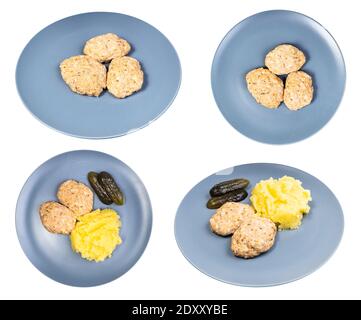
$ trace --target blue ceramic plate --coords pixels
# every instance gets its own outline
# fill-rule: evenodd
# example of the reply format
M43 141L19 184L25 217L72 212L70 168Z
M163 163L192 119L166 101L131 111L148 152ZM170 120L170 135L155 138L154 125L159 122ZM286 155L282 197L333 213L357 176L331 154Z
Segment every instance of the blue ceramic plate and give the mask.
M273 144L284 144L296 142L306 138L317 132L332 118L341 102L345 88L346 76L345 65L341 51L332 36L319 24L310 18L298 13L287 11L269 11L252 16L235 26L227 35L219 47L214 59L212 70L212 86L215 99L221 112L231 125L241 133L248 137L261 142ZM278 110L270 110L256 103L248 91L245 79L246 74L253 69L263 67L266 54L278 45L285 43L292 44L304 51L307 57L307 62L303 69L314 77L315 97L311 105L297 112L289 111L283 103Z
M235 285L256 287L280 285L300 279L312 273L324 264L333 254L341 241L344 225L343 213L339 203L331 191L321 182L311 175L294 168L273 164L250 164L229 169L207 178L190 191L183 201L178 210L175 223L175 231L176 239L180 249L186 258L200 271L218 280ZM245 260L234 257L230 249L230 238L223 238L211 233L209 226L209 220L215 211L206 209L206 204L209 199L209 190L216 183L242 177L249 179L251 183L250 190L262 179L267 179L271 177L280 178L286 175L302 180L304 188L311 190L313 199L310 214L304 218L302 226L296 231L285 231L279 232L275 245L268 253L251 260Z
M181 80L181 67L176 51L164 35L150 25L136 18L116 13L89 13L70 17L55 23L44 29L33 38L23 51L18 64L16 75L18 90L23 101L26 106L34 116L47 125L63 133L84 138L110 138L124 135L146 126L159 117L170 106L178 91ZM145 82L142 90L126 99L117 99L107 92L98 98L78 95L72 92L62 80L59 70L59 64L68 57L81 54L85 42L94 36L110 32L115 33L128 40L134 49L128 54L140 61L145 74Z
M16 212L16 225L19 241L25 253L34 266L47 276L54 280L67 285L85 287L101 285L114 280L126 273L139 259L146 247L150 236L152 223L152 215L151 204L146 190L140 179L132 170L119 160L106 154L92 151L75 151L56 156L43 164L33 173L26 183L19 197ZM123 190L126 198L126 203L123 207L115 206L109 206L118 212L123 224L120 233L124 243L117 248L111 258L101 263L90 262L83 259L77 254L72 251L69 236L54 235L46 231L41 222L38 211L41 204L47 201L56 200L56 194L59 184L68 179L74 179L87 184L87 172L92 171L100 172L105 170L112 174ZM94 208L107 208L99 201L95 195Z

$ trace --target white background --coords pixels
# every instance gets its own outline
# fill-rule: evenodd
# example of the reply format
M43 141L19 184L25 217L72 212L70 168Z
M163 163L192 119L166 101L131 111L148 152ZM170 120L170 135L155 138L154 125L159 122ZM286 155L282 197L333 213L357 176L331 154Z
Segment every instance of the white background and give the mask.
M0 15L1 54L1 124L0 243L0 298L114 299L232 299L361 298L359 287L361 280L360 235L361 216L360 207L360 119L361 115L360 94L360 43L358 35L361 25L357 1L329 1L253 0L193 1L145 0L90 0L28 1L13 0L3 2ZM322 268L310 276L297 282L279 287L251 289L227 285L207 277L191 266L178 250L173 234L174 218L178 205L188 191L203 178L217 171L236 165L251 162L275 162L297 167L317 176L333 190L342 204L346 220L345 234L341 246L333 258ZM169 38L179 53L183 71L183 82L178 96L171 108L151 126L125 137L102 141L89 141L66 136L49 129L33 118L20 101L15 86L15 69L17 60L24 46L42 28L55 21L68 16L89 11L113 11L132 15L153 24ZM143 256L133 269L117 281L98 288L81 289L64 286L50 280L37 271L26 258L18 243L14 223L16 200L25 180L38 166L49 158L63 152L78 149L94 149L112 154L131 166L141 177L149 191L154 211L154 225L150 242ZM269 9L289 9L305 13L320 22L333 34L343 51L348 69L348 82L346 94L338 113L326 127L310 139L293 145L281 146L270 146L251 141L237 132L224 120L213 99L210 83L210 68L215 50L225 34L237 23L250 15ZM224 152L214 152L214 144L223 146ZM173 182L172 193L166 186L170 177Z

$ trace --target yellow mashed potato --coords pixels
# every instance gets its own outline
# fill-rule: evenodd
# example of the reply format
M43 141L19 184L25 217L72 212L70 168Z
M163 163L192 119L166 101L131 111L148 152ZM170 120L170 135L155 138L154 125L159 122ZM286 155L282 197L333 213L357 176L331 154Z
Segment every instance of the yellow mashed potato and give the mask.
M258 215L269 219L278 225L279 229L298 229L301 225L304 214L308 214L310 210L309 202L312 201L310 190L305 190L302 186L302 182L291 177L286 176L280 179L275 179L271 178L257 184L252 192L251 201Z
M116 247L122 243L119 233L121 226L121 221L116 211L109 209L97 210L78 218L78 221L70 237L73 250L81 255L85 259L92 261L101 262L108 258L110 258Z

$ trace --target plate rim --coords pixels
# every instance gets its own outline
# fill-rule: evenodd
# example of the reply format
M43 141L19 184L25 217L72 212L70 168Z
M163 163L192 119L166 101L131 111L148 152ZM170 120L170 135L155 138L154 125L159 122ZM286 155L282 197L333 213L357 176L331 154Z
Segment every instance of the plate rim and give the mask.
M55 21L44 27L33 36L31 37L22 50L17 60L15 71L15 80L17 92L25 109L37 120L46 127L58 133L81 139L94 140L102 140L118 138L138 131L147 127L157 120L170 109L178 95L181 87L183 75L182 67L179 54L173 44L165 34L151 24L143 20L136 17L118 12L104 11L91 11L72 15ZM177 67L179 70L179 77L176 90L172 98L164 109L154 118L143 125L128 131L112 135L94 136L85 135L70 133L56 128L48 124L33 113L26 102L19 85L20 71L19 72L20 63L26 51L33 41L43 32L56 24L75 17L88 15L92 15L94 14L112 14L134 19L149 26L160 33L168 42L174 51L177 62Z
M252 163L247 163L236 165L214 173L201 180L188 191L181 201L177 209L174 224L174 236L179 250L183 257L197 270L202 274L220 282L237 287L254 288L262 288L277 287L295 282L307 277L318 271L331 260L338 250L343 240L345 225L345 218L342 207L340 202L332 190L322 181L313 175L307 172L292 166L277 163L263 162L256 162ZM209 273L198 266L186 255L185 251L180 242L177 231L177 221L181 207L190 193L206 180L221 172L230 170L239 167L248 166L252 166L255 165L267 165L283 167L287 169L294 169L300 172L300 173L308 175L315 179L322 185L332 194L336 201L340 210L342 222L341 229L340 238L337 245L333 250L327 259L310 271L301 276L290 279L286 281L281 281L272 283L258 284L250 284L238 283L234 281L228 281Z
M216 104L218 110L221 114L224 120L236 131L248 139L266 145L276 145L283 146L290 145L304 141L311 138L325 128L331 121L336 115L339 110L344 98L347 87L348 81L348 74L346 62L344 55L341 48L339 44L335 38L327 28L322 24L313 18L303 13L292 10L277 9L275 10L267 10L255 13L243 19L234 25L226 34L222 39L217 47L212 62L210 78L211 76L211 87L214 100ZM255 17L272 13L289 13L299 15L304 17L314 22L326 32L331 38L334 42L340 54L345 77L341 95L340 100L335 110L331 116L324 125L310 135L287 142L268 142L263 139L257 139L243 132L238 129L226 117L223 111L222 112L221 104L215 93L216 89L215 88L214 77L216 63L220 52L221 52L222 47L227 39L237 28L239 26L251 19Z
M92 288L104 286L118 280L136 266L143 256L149 244L152 235L153 227L153 210L151 200L148 192L143 182L135 171L131 168L125 163L116 157L107 153L95 150L85 149L77 149L58 154L50 158L42 163L34 170L32 172L23 185L17 199L15 210L15 228L18 241L23 255L27 258L27 262L44 277L58 284L70 287L79 288ZM56 158L79 152L89 152L97 154L102 155L112 158L120 162L135 175L141 183L146 193L146 200L149 205L149 211L148 215L149 223L146 229L145 242L143 249L135 260L135 263L128 268L120 275L110 281L102 282L98 282L97 284L87 285L77 285L65 282L60 281L50 276L42 271L38 268L30 257L28 253L24 249L23 244L24 238L21 234L18 226L19 216L19 208L21 204L20 202L24 191L26 187L29 182L42 167L48 163Z

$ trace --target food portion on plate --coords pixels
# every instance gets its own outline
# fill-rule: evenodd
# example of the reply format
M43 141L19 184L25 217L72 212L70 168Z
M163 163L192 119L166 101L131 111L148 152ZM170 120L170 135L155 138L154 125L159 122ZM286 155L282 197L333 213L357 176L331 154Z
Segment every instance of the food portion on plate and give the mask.
M247 220L251 217L255 215L255 211L251 206L244 204L233 202L228 202L217 210L210 220L210 225L212 232L220 236L225 237L229 236L235 233L238 228Z
M142 89L144 80L144 74L140 62L134 58L127 56L131 50L131 46L127 41L112 33L108 33L91 38L87 41L83 50L83 55L74 56L66 59L60 64L61 75L64 81L75 94L99 97L107 88L114 97L122 99L127 97ZM106 63L110 63L108 71L106 65Z
M101 262L111 257L117 246L121 244L122 240L119 234L121 226L122 226L121 221L117 212L111 209L107 209L101 210L99 209L88 214L81 216L78 221L70 236L71 244L74 252L78 253L85 259L90 261Z
M213 206L207 205L208 209L217 209L216 213L210 218L209 223L211 231L217 235L224 237L232 236L231 243L231 250L236 257L247 259L255 258L262 254L267 252L274 246L278 231L287 230L293 230L297 229L301 226L303 217L310 212L311 191L302 188L302 182L292 177L286 176L279 179L269 178L271 179L259 181L253 189L250 199L251 205L240 203L248 197L248 193L245 189L249 186L250 182L245 178L222 182L214 186L210 191L211 196L217 196L209 201L211 201L220 197L231 200L220 202ZM247 194L245 197L240 197L236 199L232 196L235 192Z
M251 94L258 103L270 109L274 109L278 108L283 101L284 95L284 85L283 81L269 70L264 68L259 68L249 72L246 76L246 80L248 85L248 89Z
M69 58L63 61L60 65L61 76L65 82L73 92L82 95L94 96L96 97L100 96L103 91L106 87L107 72L106 67L99 62L88 56L82 55L77 55Z
M235 180L227 181L223 182L216 185L210 190L210 194L211 198L207 204L208 209L218 209L228 202L240 202L244 200L248 197L248 193L246 189L249 185L250 182L246 179L233 179Z
M288 109L296 111L308 105L312 102L314 94L313 80L311 76L305 72L301 71L297 71L289 74L286 80L284 95L284 101Z
M307 60L305 54L295 46L287 44L281 44L267 54L265 61L266 68L257 68L247 73L246 77L247 87L249 91L258 104L270 109L277 109L283 101L287 108L292 111L297 111L311 104L313 100L314 94L313 80L311 76L300 69L305 65ZM280 76L287 76L285 85Z
M262 254L268 252L274 245L277 233L277 227L271 220L264 218L255 215L244 222L240 226L235 232L232 237L231 242L231 249L234 255L241 258L247 259L251 259L257 257Z
M265 65L270 71L276 75L286 75L298 71L305 65L306 61L306 57L304 53L296 47L292 45L287 44L283 44L278 46L267 54L265 60Z
M74 214L76 218L88 213L90 213L93 209L93 204L94 200L93 193L86 185L80 182L73 180L67 180L60 185L58 189L57 196L59 202L71 210Z
M115 204L121 206L125 204L125 198L123 193L117 184L114 178L107 172L104 171L100 173L92 172L88 172L88 180L91 186L97 195L99 199L103 204L108 205Z
M58 189L57 194L58 202L54 201L48 201L40 205L39 212L41 221L45 229L51 233L63 235L70 235L71 244L74 252L78 253L85 259L92 261L101 262L111 257L114 251L122 242L119 234L122 224L118 213L114 210L109 208L93 210L94 200L94 195L92 190L83 183L75 180L68 180L61 183ZM100 173L91 172L87 175L91 186L101 202L107 205L115 204L118 205L124 205L125 201L124 195L112 175L104 171Z
M253 190L250 200L257 213L261 216L269 219L276 223L281 230L297 229L301 226L303 217L310 212L311 209L309 203L312 200L310 191L303 188L302 186L302 182L291 177L286 176L279 179L275 179L271 178L267 180L260 181Z
M144 74L142 70L139 62L135 59L131 57L120 57L113 59L109 66L107 81L107 87L110 93L114 96L121 99L129 96L138 91L142 88L144 80Z
M88 40L84 46L83 53L88 56L93 58L101 63L106 63L111 61L116 58L126 56L131 50L131 46L126 40L121 38L117 35L112 33L108 33L94 37Z
M39 212L41 220L43 225L50 233L67 235L71 233L74 228L75 228L76 220L74 212L65 206L57 202L53 201L43 203L40 207Z

